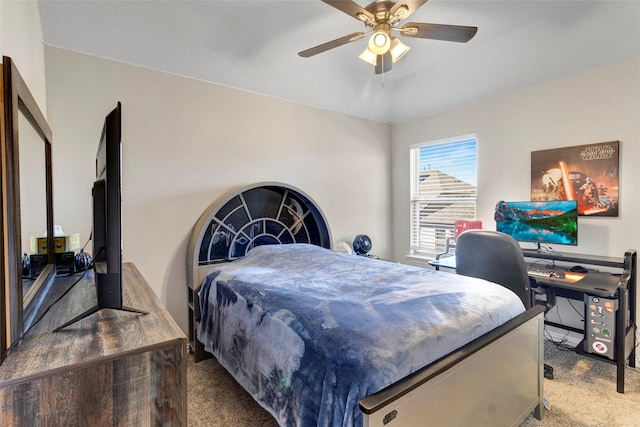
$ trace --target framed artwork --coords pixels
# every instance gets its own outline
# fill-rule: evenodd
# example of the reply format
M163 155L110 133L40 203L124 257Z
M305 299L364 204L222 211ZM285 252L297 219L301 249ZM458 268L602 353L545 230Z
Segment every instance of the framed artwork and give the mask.
M578 200L578 214L582 216L596 216L617 217L619 213L619 141L606 142L544 150L531 152L531 201L560 200Z

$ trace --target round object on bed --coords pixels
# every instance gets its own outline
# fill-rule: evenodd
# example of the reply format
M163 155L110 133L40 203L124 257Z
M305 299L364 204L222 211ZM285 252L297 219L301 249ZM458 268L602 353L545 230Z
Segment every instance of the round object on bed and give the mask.
M353 242L353 249L356 254L361 255L365 255L371 250L372 246L371 240L368 236L363 234L358 234L355 238Z

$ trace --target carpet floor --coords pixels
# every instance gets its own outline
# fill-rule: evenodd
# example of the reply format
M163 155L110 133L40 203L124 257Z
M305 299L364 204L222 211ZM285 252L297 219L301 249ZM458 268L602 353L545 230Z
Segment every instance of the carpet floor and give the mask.
M549 342L545 342L545 362L554 368L554 380L545 380L545 394L551 408L545 411L541 422L530 415L519 427L633 427L640 426L640 368L625 368L625 394L616 393L616 366L612 364L579 355L572 351L560 348ZM278 425L270 414L257 404L214 359L193 363L193 356L189 355L187 372L188 406L188 427L274 427Z

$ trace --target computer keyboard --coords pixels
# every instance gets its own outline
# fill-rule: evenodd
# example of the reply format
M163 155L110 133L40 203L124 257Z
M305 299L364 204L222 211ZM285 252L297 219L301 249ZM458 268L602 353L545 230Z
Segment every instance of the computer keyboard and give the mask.
M564 277L564 273L555 269L540 264L532 263L527 265L527 271L528 275L533 276L543 277L562 278Z

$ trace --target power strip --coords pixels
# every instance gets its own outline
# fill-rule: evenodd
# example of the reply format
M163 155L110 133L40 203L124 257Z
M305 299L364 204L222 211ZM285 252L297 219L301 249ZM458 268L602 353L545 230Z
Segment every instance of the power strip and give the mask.
M544 331L544 338L553 342L554 343L562 343L566 345L574 348L578 346L583 339L583 335L551 326L545 326Z

